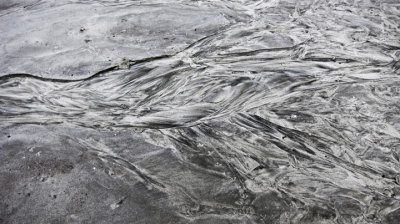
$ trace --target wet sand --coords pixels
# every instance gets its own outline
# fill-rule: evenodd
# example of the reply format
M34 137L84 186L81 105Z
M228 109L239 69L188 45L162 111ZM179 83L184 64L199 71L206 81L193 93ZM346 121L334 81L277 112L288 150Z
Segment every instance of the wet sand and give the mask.
M400 43L400 4L396 1L266 1L146 1L110 0L94 1L12 0L0 5L0 142L0 223L390 223L400 223Z

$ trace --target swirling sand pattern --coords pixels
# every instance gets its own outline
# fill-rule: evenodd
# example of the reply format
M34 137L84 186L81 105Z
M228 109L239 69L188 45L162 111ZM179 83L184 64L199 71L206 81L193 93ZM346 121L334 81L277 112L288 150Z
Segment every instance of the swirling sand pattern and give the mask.
M146 57L126 59L119 63L112 63L90 76L83 74L79 77L38 75L27 73L7 73L0 78L0 122L3 127L2 154L20 145L33 145L37 148L52 147L50 140L32 140L45 138L46 133L53 133L56 147L77 147L78 152L90 155L87 160L106 172L109 179L97 180L111 186L116 181L142 189L144 184L147 203L155 203L159 215L145 218L139 215L121 216L142 223L160 222L159 218L176 223L398 223L400 219L400 31L400 4L395 1L199 1L187 3L195 12L195 7L210 7L230 12L225 24L176 51ZM109 8L139 4L135 1L100 1ZM76 214L66 209L69 219L90 220L84 211ZM124 206L121 201L143 200L129 192L111 210ZM7 221L19 216L3 206L3 219ZM134 204L130 208L145 208L143 214L152 209ZM92 1L71 1L86 4Z

